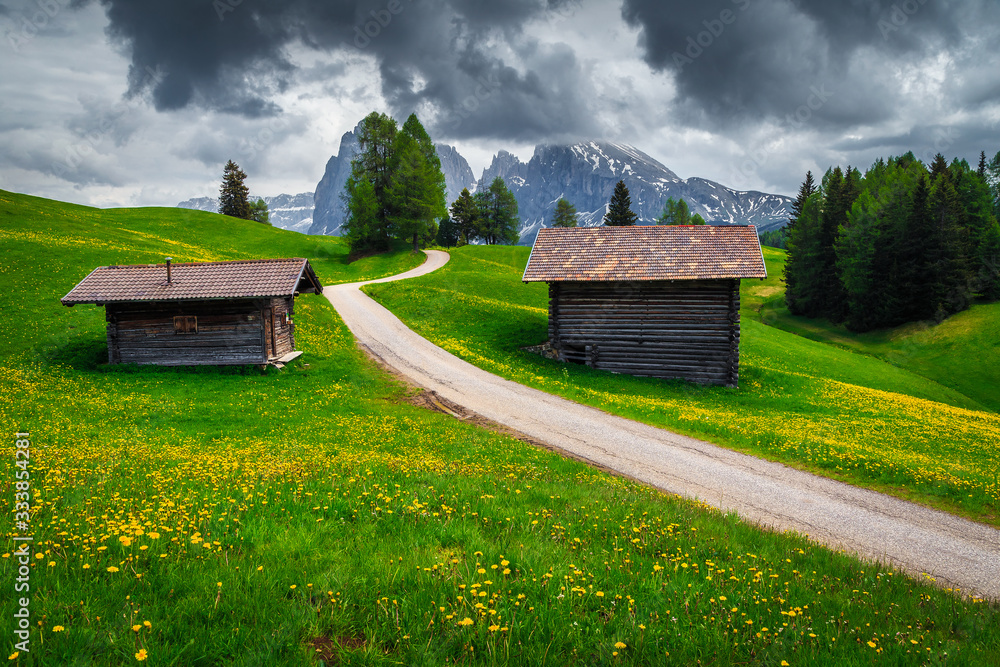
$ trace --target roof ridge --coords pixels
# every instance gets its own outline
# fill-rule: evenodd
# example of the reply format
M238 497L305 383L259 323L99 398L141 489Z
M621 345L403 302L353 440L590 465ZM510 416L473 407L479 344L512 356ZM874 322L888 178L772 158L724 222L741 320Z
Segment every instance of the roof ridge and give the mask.
M222 265L245 264L256 264L286 262L308 261L307 258L297 258L277 258L255 259L231 260L219 260L207 262L171 262L171 267L186 266L205 266ZM166 263L159 263L155 264L142 264L112 265L97 267L97 269L116 269L166 267Z

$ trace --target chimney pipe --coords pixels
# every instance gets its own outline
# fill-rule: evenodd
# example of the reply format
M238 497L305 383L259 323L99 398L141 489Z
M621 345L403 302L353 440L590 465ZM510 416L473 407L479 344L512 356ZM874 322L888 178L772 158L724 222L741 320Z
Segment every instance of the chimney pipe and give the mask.
M171 284L171 267L172 257L166 257L167 280L167 285Z

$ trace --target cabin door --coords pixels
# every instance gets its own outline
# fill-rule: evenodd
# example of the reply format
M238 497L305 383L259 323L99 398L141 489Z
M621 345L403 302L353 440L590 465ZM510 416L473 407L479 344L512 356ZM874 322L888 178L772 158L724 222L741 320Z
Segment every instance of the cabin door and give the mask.
M273 314L273 309L265 309L263 313L265 340L265 355L268 360L275 356L275 336Z

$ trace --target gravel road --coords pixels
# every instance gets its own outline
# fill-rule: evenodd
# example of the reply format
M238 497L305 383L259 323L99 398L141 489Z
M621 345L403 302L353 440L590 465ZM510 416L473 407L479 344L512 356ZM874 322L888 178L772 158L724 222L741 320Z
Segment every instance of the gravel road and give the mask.
M775 530L795 530L824 545L890 564L919 578L925 572L943 586L990 599L1000 600L1000 531L938 511L732 451L702 441L615 416L494 376L452 355L412 332L394 315L358 290L362 282L328 287L323 290L357 339L385 364L421 386L458 405L571 455L672 493L699 500L726 511L735 511L744 519ZM449 254L429 250L426 264L403 274L371 282L386 282L424 275L446 264Z

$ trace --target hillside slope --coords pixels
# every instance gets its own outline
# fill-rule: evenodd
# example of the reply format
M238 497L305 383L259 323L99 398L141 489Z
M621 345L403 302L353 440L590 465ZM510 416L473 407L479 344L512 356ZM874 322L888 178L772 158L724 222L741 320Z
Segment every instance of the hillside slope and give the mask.
M876 654L893 665L923 659L992 666L1000 655L997 605L972 602L887 569L818 547L800 536L775 534L451 417L408 404L408 393L367 359L324 298L305 294L296 301L297 341L306 356L281 372L244 368L158 368L106 365L103 309L92 306L62 307L58 298L99 264L160 261L167 253L179 261L284 256L308 256L325 284L397 273L421 261L406 251L347 264L343 243L180 209L91 209L0 191L0 297L8 325L0 358L0 415L8 429L1 473L15 479L15 431L29 432L31 508L26 530L31 533L30 585L31 653L10 653L10 664L119 666L140 660L167 665L468 664L543 664L688 665L712 655L718 665L761 663L868 665ZM20 576L18 559L9 551L0 557L0 576L9 582ZM19 605L16 595L0 597L0 613L11 619ZM0 512L14 516L14 493L0 494Z
M751 315L755 302L779 289L779 273L770 268L767 281L742 281L744 315L741 340L740 387L736 390L612 374L546 360L521 349L542 342L547 334L547 292L545 284L520 284L529 251L525 248L468 246L454 250L452 261L439 271L419 279L365 288L414 330L467 361L512 380L653 425L883 491L991 523L1000 523L1000 488L995 473L1000 467L1000 417L956 390L870 356L809 340L764 324Z
M897 367L903 368L964 394L986 409L1000 413L1000 303L976 304L940 323L918 322L891 329L858 334L824 320L817 320L791 315L784 303L784 285L778 280L769 280L767 285L750 289L753 299L744 306L744 312L767 324L803 337L875 357ZM782 276L786 253L782 250L764 248L767 263L775 278Z

